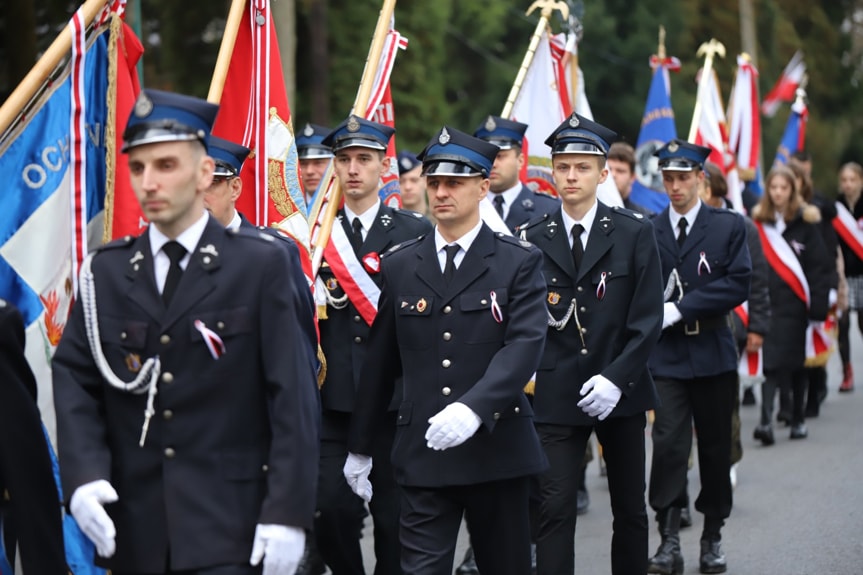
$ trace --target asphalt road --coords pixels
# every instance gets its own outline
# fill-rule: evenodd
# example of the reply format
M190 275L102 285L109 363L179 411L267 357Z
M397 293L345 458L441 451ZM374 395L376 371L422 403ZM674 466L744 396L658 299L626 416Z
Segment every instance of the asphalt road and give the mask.
M728 573L738 575L863 575L863 339L855 330L851 344L857 391L840 395L837 390L841 380L841 364L836 352L828 364L828 396L817 419L807 420L809 438L790 442L787 427L775 426L777 444L765 448L751 436L759 417L759 406L741 406L742 434L744 455L739 467L732 514L723 530L723 545L728 561ZM612 520L605 478L600 477L598 465L594 460L587 470L587 480L591 501L589 511L578 519L575 547L577 575L610 574L610 544ZM693 510L694 526L680 531L686 573L697 573L702 516ZM367 573L373 573L374 559L371 528L368 520L362 543ZM699 486L697 464L690 472L690 496L694 502ZM649 508L651 518L650 551L654 552L660 540ZM456 555L457 565L467 544L467 532L462 528ZM648 474L651 448L649 425L646 438L648 453Z

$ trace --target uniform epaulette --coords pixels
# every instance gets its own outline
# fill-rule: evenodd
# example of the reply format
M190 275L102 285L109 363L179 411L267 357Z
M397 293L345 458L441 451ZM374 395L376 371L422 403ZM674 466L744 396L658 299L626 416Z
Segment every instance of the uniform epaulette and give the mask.
M425 235L421 235L421 236L402 242L391 247L384 253L385 257L390 255L404 248L415 244L424 239Z
M412 219L423 219L424 215L418 212L417 212L403 208L394 208L393 211L398 214L408 217Z
M277 239L272 232L256 227L253 229L244 229L241 227L227 230L227 233L232 236L255 239L269 243L275 242Z
M130 235L125 236L114 240L97 248L96 251L103 251L127 246L131 244L137 237Z
M498 239L527 250L531 248L534 245L526 240L520 239L515 236L506 234L502 232L496 232L495 235Z
M535 226L541 223L546 221L550 216L550 214L543 214L532 219L516 227L514 231L514 235L518 236L530 228Z
M629 217L638 221L645 221L648 219L642 213L619 206L614 206L611 208L614 213L628 216Z

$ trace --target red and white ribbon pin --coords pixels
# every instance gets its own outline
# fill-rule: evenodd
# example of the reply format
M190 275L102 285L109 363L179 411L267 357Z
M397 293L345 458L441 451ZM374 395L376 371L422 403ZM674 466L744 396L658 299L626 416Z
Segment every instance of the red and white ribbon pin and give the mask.
M706 253L702 251L700 253L697 272L700 277L702 274L702 270L706 269L707 273L711 274L712 272L706 257Z
M205 343L213 358L217 360L225 353L226 348L221 338L212 330L206 327L206 325L200 320L195 320L194 327L200 332Z
M502 310L497 302L497 295L495 291L491 291L490 294L491 302L490 306L491 312L493 317L497 323L502 323L503 318Z

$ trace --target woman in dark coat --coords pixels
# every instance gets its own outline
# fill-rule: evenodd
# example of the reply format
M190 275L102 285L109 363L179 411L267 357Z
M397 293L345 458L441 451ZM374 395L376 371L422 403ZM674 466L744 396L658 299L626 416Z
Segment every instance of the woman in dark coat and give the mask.
M806 354L806 332L810 321L823 321L827 316L830 284L829 258L818 225L820 212L802 201L793 173L785 165L772 169L766 180L766 191L753 213L769 265L769 284L771 312L770 327L763 343L763 360L765 380L762 389L762 406L761 423L753 434L766 446L775 442L771 422L776 388L782 386L790 386L793 396L793 407L791 421L791 439L803 439L809 434L804 424L804 409L806 385L804 366ZM802 271L802 276L793 272L795 268Z

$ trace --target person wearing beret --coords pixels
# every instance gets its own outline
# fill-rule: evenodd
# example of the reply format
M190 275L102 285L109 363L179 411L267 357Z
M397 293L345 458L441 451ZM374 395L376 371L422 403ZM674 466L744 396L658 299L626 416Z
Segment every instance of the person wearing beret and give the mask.
M296 143L300 172L300 178L303 186L306 202L310 202L322 179L333 156L332 150L321 142L331 132L330 128L315 124L307 123L296 137Z
M213 180L214 162L206 150L217 106L196 98L149 89L139 94L123 135L134 192L150 225L141 236L123 238L102 247L82 263L79 294L52 363L61 477L70 512L96 548L98 564L116 575L141 574L246 575L261 574L293 575L303 554L306 529L312 528L319 447L315 352L297 320L303 314L290 290L278 289L294 281L288 251L273 237L255 230L228 230L205 210L204 197Z
M363 501L350 490L342 472L347 450L349 421L358 400L357 386L363 362L388 362L393 358L367 354L367 342L382 279L380 268L382 255L390 248L430 232L431 224L420 214L387 206L379 198L380 178L389 171L390 161L385 152L394 130L388 126L351 115L321 141L334 152L334 171L343 192L344 204L338 213L329 242L338 257L326 252L317 279L316 295L324 301L318 315L322 349L327 361L327 372L321 388L322 410L322 433L319 492L315 526L318 547L324 560L335 575L364 574L360 542ZM400 493L388 460L395 432L397 398L391 396L392 408L381 416L374 445L376 457L380 464L372 475L377 497L368 505L374 523L375 575L401 575L398 538Z
M653 450L648 499L657 516L662 541L655 555L649 559L648 573L683 573L683 560L679 540L680 510L686 503L685 486L694 422L702 487L694 508L704 515L699 568L702 573L723 573L728 567L721 545L721 530L732 509L732 488L730 479L733 407L737 396L738 352L729 317L733 309L748 299L752 271L743 216L729 210L714 208L701 202L697 191L705 176L703 165L711 150L676 138L655 152L671 205L653 217L660 258L664 300L662 334L648 364L661 400L652 429Z
M468 525L479 571L492 575L523 575L530 572L530 545L528 495L530 477L548 466L532 422L532 409L522 389L538 366L545 339L545 291L541 273L542 255L535 247L506 234L494 232L480 220L479 208L489 190L489 178L498 149L495 145L444 126L421 153L432 213L438 222L434 232L391 250L382 261L383 282L378 312L369 337L367 360L361 374L351 426L344 474L353 491L371 502L378 496L368 476L381 463L375 453L375 431L397 391L400 400L391 460L402 493L400 540L402 572L414 575L448 575L452 573L456 542L462 517Z
M24 323L21 314L10 302L0 299L0 497L9 497L3 506L9 511L0 518L5 536L13 535L19 549L21 566L27 574L64 575L69 572L65 558L61 507L48 446L36 400L36 381L24 354L25 342Z
M528 125L496 116L490 115L478 126L473 135L498 146L499 150L490 177L490 197L495 208L510 230L538 216L556 211L560 206L559 200L543 193L533 191L521 182L519 178L526 159L523 152L523 141Z
M603 447L614 522L611 543L611 572L620 575L647 572L648 524L645 502L645 412L656 407L658 398L646 363L660 335L663 311L659 261L652 223L640 213L623 208L609 207L596 199L597 186L609 176L605 158L616 136L614 131L574 113L545 140L552 153L552 174L563 205L552 213L538 217L519 229L520 236L543 250L548 329L547 342L535 380L534 403L536 427L551 468L539 476L541 502L537 543L537 575L572 574L578 562L573 543L576 529L576 493L580 480L584 450L593 431Z

